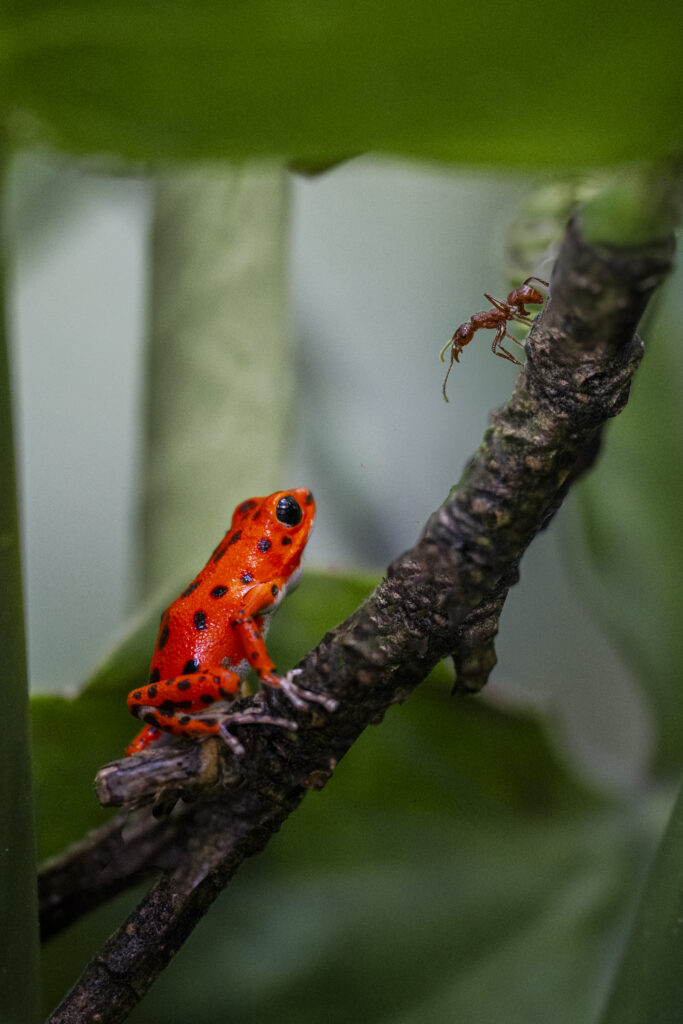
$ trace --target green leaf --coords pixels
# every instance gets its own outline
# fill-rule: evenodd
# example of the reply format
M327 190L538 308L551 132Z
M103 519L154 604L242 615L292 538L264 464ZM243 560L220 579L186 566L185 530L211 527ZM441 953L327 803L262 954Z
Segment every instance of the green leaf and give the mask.
M28 719L28 692L23 607L22 580L13 438L11 385L5 325L5 284L4 267L0 258L0 468L3 483L0 501L0 575L3 591L0 607L0 634L2 641L4 726L0 754L0 916L4 936L12 939L3 942L0 960L0 1019L5 1024L29 1024L38 1017L38 926L35 866L36 860L33 815L33 794Z
M431 0L421 3L348 0L334 2L257 0L245 3L138 0L119 0L105 4L16 0L5 5L0 28L6 64L2 86L7 124L16 137L49 141L79 152L104 151L142 159L235 158L281 154L317 161L372 149L463 163L523 166L578 166L660 157L677 152L680 142L683 89L680 20L676 6L659 0L642 13L617 3L571 5L551 0L539 12L496 1L454 6Z
M683 788L674 806L669 823L644 890L641 895L637 915L601 1024L668 1024L680 1019L683 1002L683 885Z

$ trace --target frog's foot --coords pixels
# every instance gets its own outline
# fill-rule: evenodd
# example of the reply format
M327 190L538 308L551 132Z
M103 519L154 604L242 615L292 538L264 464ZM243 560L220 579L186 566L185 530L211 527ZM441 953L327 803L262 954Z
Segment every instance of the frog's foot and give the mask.
M150 744L154 743L160 739L162 735L160 730L151 725L146 725L142 731L138 734L125 750L125 756L127 757L137 753L147 748Z
M252 712L235 712L224 717L218 728L218 733L237 758L244 755L245 749L241 743L231 731L235 725L256 724L265 724L295 732L298 724L290 720Z
M284 677L280 677L276 685L285 695L293 706L301 710L306 710L311 702L322 705L330 714L338 709L339 703L336 699L304 688L295 683L293 677L302 674L302 669L291 669Z

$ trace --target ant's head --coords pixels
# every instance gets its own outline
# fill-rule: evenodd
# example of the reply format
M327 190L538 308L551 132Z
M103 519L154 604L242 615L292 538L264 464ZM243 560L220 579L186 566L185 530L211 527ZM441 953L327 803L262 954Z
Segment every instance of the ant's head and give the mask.
M526 284L517 289L518 300L521 304L542 305L544 301L544 297L538 289L530 285Z
M548 282L537 277L529 277L523 283L515 292L523 304L542 305L544 301L544 295L536 288L531 286L530 282L535 281L548 288Z

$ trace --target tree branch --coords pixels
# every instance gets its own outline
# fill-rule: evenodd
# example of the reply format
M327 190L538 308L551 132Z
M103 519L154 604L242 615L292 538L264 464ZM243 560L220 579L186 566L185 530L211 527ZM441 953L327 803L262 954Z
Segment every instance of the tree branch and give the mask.
M51 1024L70 1024L94 1018L110 1024L124 1020L246 857L261 849L310 787L320 788L365 726L379 720L391 703L404 701L439 660L459 646L466 683L468 663L474 666L469 680L476 689L492 653L492 638L507 590L516 581L520 555L557 510L571 482L594 457L603 423L623 409L644 347L634 332L649 297L670 269L674 242L669 238L645 247L619 248L586 244L576 221L569 225L553 277L551 299L528 336L526 362L507 405L494 413L481 446L442 506L431 516L417 545L391 564L386 578L351 617L324 638L302 663L301 685L336 697L340 707L332 715L313 704L304 712L295 711L279 691L269 689L248 702L251 707L297 720L297 732L269 727L234 727L248 752L237 763L227 747L217 748L216 772L209 772L183 844L183 856L164 871L145 898L94 959L50 1020ZM135 805L161 797L167 808L184 788L198 788L195 777L183 775L184 751L171 746L108 766L98 778L103 802ZM173 780L166 786L158 773L164 763Z

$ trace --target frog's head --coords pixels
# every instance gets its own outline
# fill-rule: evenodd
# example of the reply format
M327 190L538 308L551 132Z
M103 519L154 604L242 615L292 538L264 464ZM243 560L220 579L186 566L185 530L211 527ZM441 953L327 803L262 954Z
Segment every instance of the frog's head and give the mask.
M290 490L276 492L266 497L249 499L238 506L233 516L232 530L241 532L242 544L249 552L249 564L259 571L253 574L261 580L271 577L286 577L289 581L289 589L296 582L294 578L313 525L315 514L315 504L312 493L303 487Z

